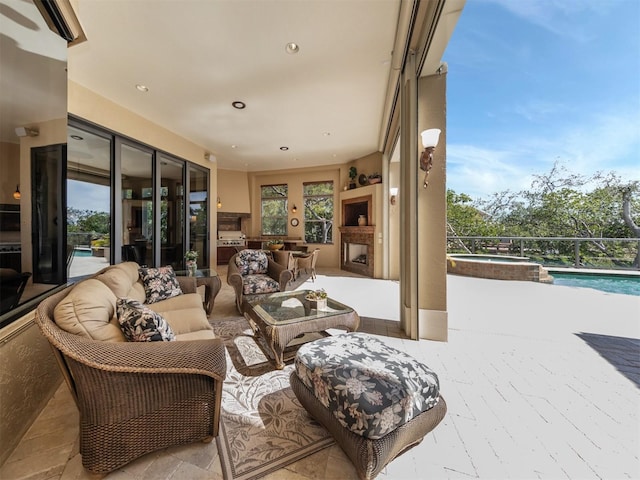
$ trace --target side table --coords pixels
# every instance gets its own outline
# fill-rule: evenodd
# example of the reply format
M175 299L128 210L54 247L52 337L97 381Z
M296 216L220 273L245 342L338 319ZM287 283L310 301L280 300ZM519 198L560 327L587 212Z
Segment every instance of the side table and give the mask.
M205 288L205 294L203 304L203 306L208 316L213 312L215 298L221 289L221 281L216 271L212 269L198 269L195 278L197 287L204 286ZM177 276L189 276L188 270L180 270L175 272Z

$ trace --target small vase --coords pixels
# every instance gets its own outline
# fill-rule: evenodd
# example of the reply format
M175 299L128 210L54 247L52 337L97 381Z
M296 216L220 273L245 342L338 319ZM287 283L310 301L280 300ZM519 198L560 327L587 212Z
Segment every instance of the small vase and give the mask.
M367 224L367 219L365 215L359 215L358 220L358 225L361 226L366 226Z
M196 277L197 268L197 264L196 262L192 262L188 264L188 276Z

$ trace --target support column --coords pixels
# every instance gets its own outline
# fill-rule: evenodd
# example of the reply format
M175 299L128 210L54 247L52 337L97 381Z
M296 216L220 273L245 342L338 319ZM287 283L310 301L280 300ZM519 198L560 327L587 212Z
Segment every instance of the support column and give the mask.
M418 265L417 192L416 174L418 162L416 144L417 146L418 88L416 73L415 54L412 50L409 55L402 74L400 90L401 103L400 142L401 146L400 161L400 190L403 194L403 200L401 204L400 214L403 221L400 237L400 318L401 327L408 337L415 340L419 338L418 321Z
M418 236L418 322L419 338L447 341L448 335L446 243L446 65L437 74L420 78L418 82L418 132L432 128L441 128L440 138L433 155L433 166L429 174L428 187L424 189L421 182L425 173L419 170L413 184L419 183L417 195L418 209L417 224ZM417 146L421 153L422 145L418 138Z

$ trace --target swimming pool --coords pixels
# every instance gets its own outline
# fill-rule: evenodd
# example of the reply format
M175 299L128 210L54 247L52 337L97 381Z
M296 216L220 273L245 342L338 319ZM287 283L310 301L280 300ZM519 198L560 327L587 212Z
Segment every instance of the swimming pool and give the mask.
M554 279L554 285L559 285L591 288L610 293L616 293L640 296L640 276L627 275L621 274L581 273L571 273L559 272L555 271L550 272Z

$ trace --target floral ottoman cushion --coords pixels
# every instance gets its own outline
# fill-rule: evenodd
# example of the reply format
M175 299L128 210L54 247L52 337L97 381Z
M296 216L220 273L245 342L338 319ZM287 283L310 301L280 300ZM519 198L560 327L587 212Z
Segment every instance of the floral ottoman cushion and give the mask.
M426 366L407 354L385 344L371 335L360 333L350 333L318 340L303 345L296 354L295 363L296 374L322 404L331 411L344 428L371 440L379 439L409 421L422 412L433 408L439 401L439 383L437 375Z

